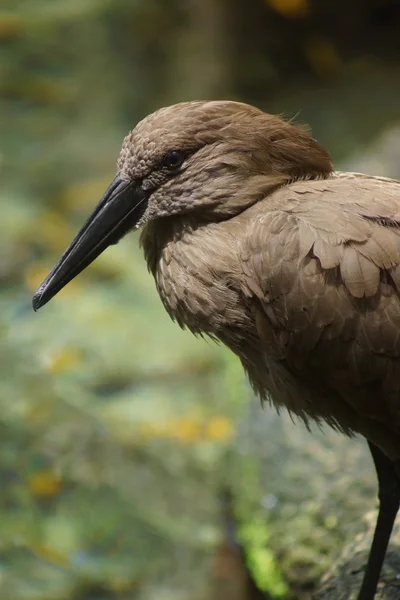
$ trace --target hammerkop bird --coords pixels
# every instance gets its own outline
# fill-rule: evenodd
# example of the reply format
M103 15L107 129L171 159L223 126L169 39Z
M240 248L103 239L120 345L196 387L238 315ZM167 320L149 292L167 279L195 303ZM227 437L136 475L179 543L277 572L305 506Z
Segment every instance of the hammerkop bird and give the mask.
M307 132L251 106L231 101L187 102L161 109L142 120L124 140L118 163L118 173L86 223L36 293L32 302L35 310L44 305L110 245L116 243L132 229L142 227L141 241L147 263L166 311L181 327L220 340L239 357L257 395L303 419L326 423L345 434L362 434L368 441L378 476L380 508L372 545L358 600L373 600L400 499L400 182L385 178L334 171L329 153Z

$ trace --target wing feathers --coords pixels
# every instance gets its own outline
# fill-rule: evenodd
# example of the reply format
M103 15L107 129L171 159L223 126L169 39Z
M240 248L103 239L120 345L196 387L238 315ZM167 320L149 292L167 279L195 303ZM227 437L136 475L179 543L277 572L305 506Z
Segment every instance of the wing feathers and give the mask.
M369 297L375 295L377 291L379 282L380 274L379 268L372 262L366 258L352 245L348 245L343 247L343 255L340 264L340 272L344 283L351 294L356 298Z
M246 292L250 302L253 294L257 299L254 310L263 312L257 316L257 328L261 339L275 340L274 358L281 357L288 369L302 379L311 382L320 381L325 391L329 387L357 412L377 418L377 401L386 402L388 423L397 423L400 431L400 269L400 184L388 180L357 177L347 179L343 176L320 182L299 182L279 191L248 212L248 235L243 239L241 253ZM320 408L306 408L300 404L299 413L315 410L329 422L345 427L337 413L321 400ZM389 396L384 398L384 389Z

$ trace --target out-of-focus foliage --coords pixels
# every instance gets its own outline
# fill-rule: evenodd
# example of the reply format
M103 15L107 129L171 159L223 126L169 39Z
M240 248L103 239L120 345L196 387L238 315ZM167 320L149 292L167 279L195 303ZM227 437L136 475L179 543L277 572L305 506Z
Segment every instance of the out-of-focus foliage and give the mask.
M267 110L285 113L311 123L315 134L342 160L351 153L354 164L376 166L388 146L390 157L380 165L396 175L398 137L389 131L391 142L364 156L360 149L398 116L398 26L396 2L320 2L308 0L255 0L251 3L204 0L160 2L153 0L6 0L0 3L1 218L0 223L0 481L0 599L55 599L225 600L229 588L231 600L250 600L236 563L227 568L221 548L230 552L219 497L227 483L234 491L242 538L258 585L280 598L291 588L305 598L329 563L345 533L337 527L338 505L354 519L363 500L348 500L339 465L325 447L320 452L304 433L261 420L258 405L247 413L251 395L236 360L214 344L194 338L171 323L162 308L133 235L111 249L35 316L30 307L31 295L115 174L115 163L122 138L145 113L170 102L209 97L229 97L257 103ZM322 485L331 474L335 498ZM360 464L357 446L349 466ZM297 493L305 476L309 482L301 495Z
M218 539L213 493L218 487L218 464L232 435L232 410L227 411L226 387L220 375L222 365L218 349L208 348L205 355L192 338L171 329L144 279L137 277L132 284L94 284L71 289L57 304L33 319L23 294L18 298L6 294L2 303L3 332L1 397L3 509L7 516L2 525L1 543L6 559L1 584L1 597L24 597L24 588L32 588L29 597L64 598L84 585L98 584L120 593L158 585L149 596L170 592L173 598L189 573L194 584L193 565L200 565ZM126 261L135 256L128 243ZM196 570L200 586L202 569ZM218 407L214 398L224 400ZM24 564L24 578L19 574Z

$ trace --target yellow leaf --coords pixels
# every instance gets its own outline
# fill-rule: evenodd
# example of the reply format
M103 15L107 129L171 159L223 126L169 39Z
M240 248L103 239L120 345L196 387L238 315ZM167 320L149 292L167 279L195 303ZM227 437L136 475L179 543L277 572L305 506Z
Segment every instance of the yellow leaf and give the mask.
M42 497L53 497L57 495L61 490L61 481L59 477L53 472L49 470L45 470L43 471L39 471L29 475L28 478L28 486L30 490L35 496Z
M47 370L53 374L58 375L75 369L81 363L82 357L82 353L79 349L72 347L64 347L53 352L48 358L46 362Z
M171 423L171 435L182 442L188 443L189 442L195 442L199 441L202 437L202 431L201 424L197 421L193 419L189 418L183 418L175 421Z
M60 252L64 250L71 241L75 234L66 219L61 215L55 212L47 212L39 222L36 228L40 230L41 239L48 248L53 251Z
M152 440L153 439L165 439L176 440L182 443L197 443L208 440L217 441L225 440L233 435L233 426L231 421L227 418L223 416L213 417L206 424L200 416L190 416L163 422L147 423L141 425L139 434L142 439Z
M24 272L24 282L29 291L34 292L42 282L48 274L53 265L46 262L40 262L38 261L27 266ZM81 286L76 280L73 280L62 290L58 294L58 296L65 295L73 296Z
M152 439L164 439L168 437L169 424L163 423L158 423L146 423L141 425L140 430L140 437L151 440Z
M231 421L225 417L221 416L212 418L208 423L206 429L206 436L214 440L224 440L231 437L233 433L233 426Z
M64 553L39 543L34 540L29 543L29 548L34 555L43 560L47 561L60 567L65 568L69 566L69 557Z
M110 174L110 176L90 179L73 184L68 187L59 195L58 200L67 208L72 211L81 210L94 207L100 199L111 182L114 175Z
M40 262L36 262L27 266L24 272L24 278L25 284L30 291L34 292L49 272L49 267L47 263Z
M292 17L296 18L305 16L308 12L309 9L308 0L266 0L270 7L278 13L285 17Z

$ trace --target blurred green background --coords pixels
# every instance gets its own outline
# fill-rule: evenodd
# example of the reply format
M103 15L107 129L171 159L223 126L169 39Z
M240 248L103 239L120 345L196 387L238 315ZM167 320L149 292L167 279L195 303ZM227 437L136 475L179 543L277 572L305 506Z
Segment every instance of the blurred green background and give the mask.
M230 524L220 495L227 486L232 491L239 534L257 585L275 598L309 598L321 576L337 556L345 539L363 528L362 513L374 505L375 479L363 442L345 440L330 432L313 435L253 399L237 360L215 344L194 338L171 323L163 310L133 234L108 251L38 314L31 312L30 297L115 175L115 164L123 137L143 116L161 106L183 100L225 98L241 100L311 125L314 134L331 152L338 167L400 177L400 9L397 0L39 0L1 0L0 5L0 203L0 407L0 600L85 600L253 600L238 556L230 543Z

